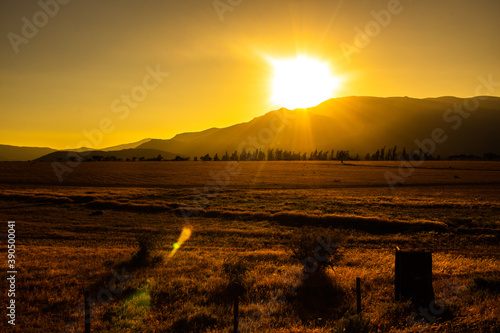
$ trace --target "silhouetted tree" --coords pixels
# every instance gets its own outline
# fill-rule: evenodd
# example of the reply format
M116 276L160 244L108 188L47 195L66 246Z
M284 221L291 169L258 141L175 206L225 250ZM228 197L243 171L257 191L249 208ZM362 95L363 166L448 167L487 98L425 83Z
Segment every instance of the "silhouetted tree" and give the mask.
M309 160L315 160L317 157L318 152L316 148L316 150L310 154Z
M241 153L239 157L240 160L243 161L247 160L247 153L245 148L244 148Z
M219 158L217 153L216 153L213 159L215 161L220 161L220 158Z
M274 151L273 149L268 149L267 156L267 160L269 161L273 161L275 160Z
M282 150L281 149L277 149L276 152L276 160L278 161L283 160L282 154Z
M409 159L414 160L418 160L416 161L420 160L418 152L416 150L412 150L409 155Z
M282 155L282 159L287 161L291 160L291 152L287 151L283 151Z
M404 160L408 160L409 158L409 156L407 152L406 151L406 147L403 147L403 150L401 154L401 159Z
M257 154L257 159L258 161L262 161L266 160L266 154L263 152L262 151L260 148Z
M385 160L390 161L392 157L392 149L390 148L388 149L387 150L385 154Z
M341 163L345 162L343 161L349 159L349 151L339 150L341 151L337 151L337 159L341 161Z
M483 158L489 161L498 160L499 160L500 156L494 153L488 152L483 154ZM438 155L438 159L440 159L440 155Z
M205 161L212 161L212 159L209 154L207 154L205 155L200 157L200 160Z
M251 154L250 151L247 155L247 160L249 161L253 161L257 160L257 150L254 150Z
M231 156L230 159L232 161L238 161L239 159L238 154L239 153L235 150Z
M394 146L393 150L392 148L392 154L391 159L392 161L396 161L397 159L397 146Z

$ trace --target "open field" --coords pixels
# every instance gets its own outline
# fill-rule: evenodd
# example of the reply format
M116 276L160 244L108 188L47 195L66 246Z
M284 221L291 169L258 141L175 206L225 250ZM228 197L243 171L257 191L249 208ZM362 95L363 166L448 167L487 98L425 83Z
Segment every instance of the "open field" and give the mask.
M80 304L87 289L94 299L106 300L106 290L119 290L117 274L124 273L131 278L110 302L95 302L92 330L98 332L228 332L232 326L232 306L228 286L230 278L222 270L227 259L242 258L248 268L244 281L246 289L240 304L240 331L271 332L332 332L355 311L355 278L361 277L363 292L363 317L370 320L373 331L386 332L494 332L500 329L499 288L490 286L500 279L500 162L427 162L418 168L399 170L400 162L352 162L344 164L333 162L103 162L82 163L64 175L61 183L49 163L0 163L0 210L4 224L0 233L6 234L8 220L16 220L17 323L13 331L71 331L72 323L83 330L83 319ZM444 315L423 326L411 324L413 310L409 304L394 302L394 249L397 245L404 250L425 249L433 251L434 291L438 302L445 310ZM336 298L314 302L300 295L302 264L291 257L290 243L302 230L311 235L331 235L339 244L341 257L333 269L325 271L331 284L326 285L324 294ZM192 236L172 257L168 256L183 227L190 228ZM387 171L399 176L401 171L412 176L400 178L400 184L391 189L386 180ZM472 279L480 277L494 282L481 289ZM1 263L3 281L8 276L4 259ZM2 290L0 304L7 304L6 294ZM3 329L8 325L4 319L0 324Z

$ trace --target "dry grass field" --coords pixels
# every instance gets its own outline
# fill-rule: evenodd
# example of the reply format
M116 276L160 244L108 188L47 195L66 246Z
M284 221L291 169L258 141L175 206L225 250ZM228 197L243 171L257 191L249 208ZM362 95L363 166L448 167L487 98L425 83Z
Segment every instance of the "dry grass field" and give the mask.
M22 332L83 332L84 322L82 307L84 289L89 292L92 300L92 332L232 332L232 296L235 283L242 288L239 307L241 332L465 332L500 332L500 162L427 162L417 168L401 170L399 162L351 162L343 164L330 162L102 162L82 163L58 181L50 163L0 162L0 210L3 222L1 234L7 233L7 220L16 220L17 307L15 328L8 326L5 314L7 284L3 284L0 300L3 310L1 329ZM423 318L410 302L395 302L394 297L394 259L396 246L404 250L423 249L433 251L433 286L440 315ZM303 263L292 255L299 238L332 239L338 246L333 266L316 275L303 276ZM361 277L363 314L356 316L355 277ZM388 186L386 172L398 175L400 171L410 175L393 188ZM177 240L183 228L193 233L183 245ZM5 255L1 262L2 280L7 281L7 264Z

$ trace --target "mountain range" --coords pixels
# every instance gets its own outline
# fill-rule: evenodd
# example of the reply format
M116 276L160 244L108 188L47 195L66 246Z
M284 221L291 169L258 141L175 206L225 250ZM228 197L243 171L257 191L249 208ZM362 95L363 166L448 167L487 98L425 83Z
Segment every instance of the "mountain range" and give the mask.
M166 159L171 159L178 155L191 157L217 153L222 156L226 151L230 154L234 151L275 148L305 153L317 150L348 150L352 153L363 155L384 147L406 147L407 151L420 148L431 150L433 154L447 157L451 155L468 154L481 155L485 153L500 154L500 97L481 97L469 98L445 97L418 99L406 97L343 97L328 100L314 107L294 110L281 109L272 111L246 122L223 128L211 128L203 131L179 134L170 139L146 139L133 143L100 149L90 154L103 156L112 155L121 158L141 157L150 158L160 154ZM0 161L29 160L52 161L68 153L49 148L21 147L0 145Z

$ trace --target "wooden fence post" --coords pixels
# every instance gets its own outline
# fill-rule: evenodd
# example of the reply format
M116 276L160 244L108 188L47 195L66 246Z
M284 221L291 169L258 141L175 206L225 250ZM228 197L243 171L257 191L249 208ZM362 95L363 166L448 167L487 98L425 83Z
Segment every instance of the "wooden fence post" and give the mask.
M233 317L234 315L233 321L234 329L234 333L238 333L238 315L239 311L238 306L239 308L239 297L237 292L235 295L234 302Z
M91 315L90 310L90 305L88 300L89 298L89 293L90 292L86 291L84 293L84 301L85 313L84 317L85 323L85 333L90 333L90 319Z
M361 280L358 276L356 279L356 285L357 303L357 314L360 314L361 312Z
M396 248L395 273L395 298L397 301L412 300L413 304L417 306L428 306L429 302L435 298L432 283L432 253L428 251L402 251Z

